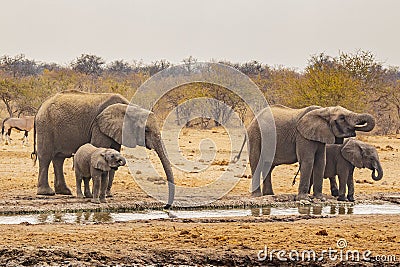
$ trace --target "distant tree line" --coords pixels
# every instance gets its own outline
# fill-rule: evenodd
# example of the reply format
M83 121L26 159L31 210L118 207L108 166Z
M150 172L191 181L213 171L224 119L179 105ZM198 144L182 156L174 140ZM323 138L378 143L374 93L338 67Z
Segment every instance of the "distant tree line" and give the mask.
M270 104L281 104L296 108L312 105L329 106L339 105L358 112L369 112L376 116L378 123L377 132L381 134L400 133L400 72L398 67L386 66L377 60L370 51L358 51L354 53L341 53L334 57L323 53L311 57L305 69L301 71L284 67L272 67L257 61L251 61L243 63L235 63L227 61L218 61L236 69L249 76L263 92ZM42 102L48 97L60 91L74 89L92 92L110 92L119 93L130 99L141 84L154 74L173 65L164 59L146 64L140 61L129 62L122 60L117 60L107 63L100 56L83 54L66 67L53 63L45 63L26 58L24 55L11 56L5 55L0 58L0 96L3 108L0 113L3 116L17 116L34 114ZM251 118L246 105L240 98L228 90L217 85L197 83L177 88L169 93L156 107L164 113L176 107L177 124L187 124L192 107L181 105L185 100L195 97L209 97L217 99L233 108L246 123ZM230 110L216 102L210 102L212 112L218 120L217 124L226 122L232 114ZM182 60L188 71L197 60L191 56Z

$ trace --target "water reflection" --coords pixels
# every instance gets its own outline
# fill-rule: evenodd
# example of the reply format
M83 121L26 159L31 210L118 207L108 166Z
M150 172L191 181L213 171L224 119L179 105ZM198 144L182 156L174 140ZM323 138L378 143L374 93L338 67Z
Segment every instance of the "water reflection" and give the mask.
M271 215L271 207L269 206L261 208L251 208L251 214L252 216L256 216Z
M49 213L22 215L0 216L0 224L17 224L25 222L32 224L45 223L72 223L79 224L102 223L123 222L137 220L168 219L175 218L209 218L222 217L267 216L272 215L276 216L285 215L297 215L301 214L308 215L323 215L327 214L336 215L366 214L400 214L400 205L392 204L361 204L357 205L347 204L332 204L327 206L319 205L300 205L289 207L276 207L266 206L261 208L241 209L225 209L203 210L170 210L172 211L151 210L136 212L117 213L113 212L97 212L83 211L72 213Z
M323 207L319 205L314 206L308 205L299 205L298 208L298 212L299 214L310 215L321 215L322 213Z

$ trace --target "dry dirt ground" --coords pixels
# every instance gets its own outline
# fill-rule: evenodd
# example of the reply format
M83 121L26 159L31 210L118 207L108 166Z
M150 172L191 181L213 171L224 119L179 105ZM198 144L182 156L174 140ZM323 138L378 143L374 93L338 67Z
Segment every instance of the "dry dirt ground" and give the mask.
M12 266L21 265L105 266L110 265L201 265L207 266L222 265L231 266L296 264L296 262L283 262L276 259L263 261L257 260L257 253L265 248L272 249L299 250L314 249L317 253L330 248L337 249L337 239L345 238L348 245L344 250L372 251L372 260L381 255L396 255L396 261L362 262L364 266L400 265L400 215L310 215L276 216L265 215L260 217L253 216L229 218L144 220L121 223L94 223L79 224L61 223L30 225L26 223L13 225L0 225L0 265ZM148 208L161 209L163 204L146 194L138 184L165 186L161 165L154 153L150 152L149 156L160 175L148 174L141 163L144 159L136 157L127 150L123 151L128 159L140 164L122 167L117 171L113 188L114 197L109 199L107 204L93 205L86 199L78 199L73 196L36 196L38 166L33 165L30 155L33 149L31 136L29 146L21 146L20 135L14 132L12 145L0 144L0 214L95 210L112 211L135 210ZM200 161L207 169L195 168L190 172L182 171L184 163L177 163L174 172L177 185L196 188L214 183L223 173L238 181L234 188L220 199L209 204L208 208L293 204L298 184L292 186L293 177L297 170L298 164L280 166L274 170L272 179L275 195L256 198L249 197L250 171L245 154L236 166L228 165L232 157L229 135L222 129L202 130L183 129L179 137L180 150L187 159ZM372 181L370 170L355 169L356 203L371 202L382 202L392 195L400 194L400 152L400 139L395 136L362 136L357 138L377 146L385 177L379 182ZM204 160L199 148L200 141L205 138L213 140L214 144L205 147L216 152L216 158ZM64 168L66 180L74 195L76 190L71 158L67 159ZM356 262L341 263L324 258L323 262L312 264L361 266ZM329 182L324 180L324 190L329 202L336 202L329 195ZM53 187L53 172L52 167L49 172L50 182ZM242 136L231 139L241 143ZM178 204L187 201L183 198ZM234 148L233 155L238 151Z

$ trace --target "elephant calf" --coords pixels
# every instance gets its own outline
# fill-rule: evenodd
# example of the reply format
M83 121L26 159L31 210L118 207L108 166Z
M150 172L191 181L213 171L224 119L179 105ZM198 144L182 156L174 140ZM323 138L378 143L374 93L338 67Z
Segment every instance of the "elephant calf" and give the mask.
M81 189L82 178L84 181L84 189L85 197L92 198L91 202L95 203L106 202L106 191L108 184L108 174L111 169L117 170L119 166L122 166L126 164L126 159L116 150L108 148L98 148L88 143L79 148L75 154L74 159L74 166L76 178L77 197L83 197ZM93 178L93 195L91 194L89 184L90 178Z
M330 187L332 196L338 196L338 201L346 201L345 192L346 194L346 184L348 189L347 200L354 201L354 185L353 176L354 168L367 168L372 170L372 179L376 181L381 179L383 176L383 172L377 151L375 147L353 138L349 138L342 144L330 144L326 145L326 164L324 174L324 178L330 178ZM336 183L336 182L336 174L339 178L339 190ZM377 172L377 177L375 174L375 169ZM312 184L312 179L309 183Z

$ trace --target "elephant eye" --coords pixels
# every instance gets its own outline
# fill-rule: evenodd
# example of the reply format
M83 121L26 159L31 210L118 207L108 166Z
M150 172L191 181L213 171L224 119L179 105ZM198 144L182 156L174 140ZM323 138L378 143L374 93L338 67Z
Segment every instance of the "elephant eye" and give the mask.
M340 115L338 118L339 121L344 121L345 120L345 116L344 115Z

